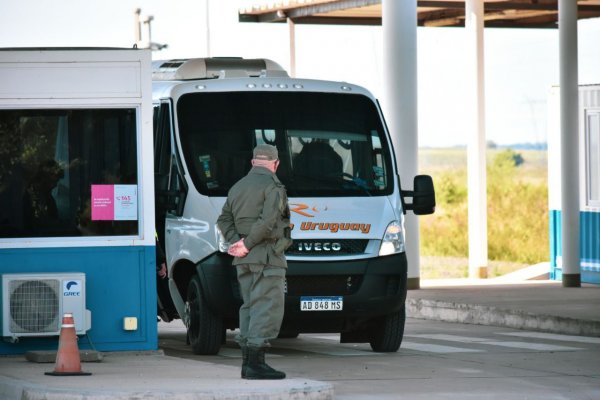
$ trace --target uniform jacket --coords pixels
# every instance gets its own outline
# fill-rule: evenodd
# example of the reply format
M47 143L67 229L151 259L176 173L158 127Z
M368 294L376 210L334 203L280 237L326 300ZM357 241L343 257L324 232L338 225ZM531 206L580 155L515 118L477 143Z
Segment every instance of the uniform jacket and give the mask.
M289 230L290 217L285 188L274 173L263 167L253 167L246 176L233 185L229 191L227 200L217 221L218 226L225 239L230 243L234 243L243 237L245 246L249 249L249 253L243 258L234 257L233 265L244 264L261 264L287 268L284 252L279 245L275 246L278 240L285 238Z

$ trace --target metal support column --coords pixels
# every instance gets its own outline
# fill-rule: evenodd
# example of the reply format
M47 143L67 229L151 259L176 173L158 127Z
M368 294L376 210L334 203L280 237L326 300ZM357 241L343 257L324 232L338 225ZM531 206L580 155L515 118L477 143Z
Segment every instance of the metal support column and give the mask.
M384 65L385 100L383 106L395 149L395 154L401 177L402 186L409 189L412 185L412 181L418 170L417 73L417 0L382 0L383 53ZM406 249L408 260L408 288L417 290L420 286L419 227L417 217L411 213L406 215L405 223L406 233Z
M470 127L468 134L467 158L468 178L468 200L469 278L487 278L488 249L487 228L487 192L485 116L484 63L484 40L483 36L484 22L484 0L467 0L465 4L465 13L466 19L465 26L467 37L470 70L467 76L470 81L468 95L469 100L468 107L471 116Z
M561 174L561 181L562 189L561 198L562 206L561 213L562 257L562 283L564 287L581 287L579 242L580 238L579 199L579 174L578 81L577 2L572 0L559 0L559 57L560 79L560 112Z

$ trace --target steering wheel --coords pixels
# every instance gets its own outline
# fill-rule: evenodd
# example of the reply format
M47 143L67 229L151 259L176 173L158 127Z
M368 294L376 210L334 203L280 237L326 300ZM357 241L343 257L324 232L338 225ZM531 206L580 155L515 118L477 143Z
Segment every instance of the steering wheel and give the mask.
M307 144L312 142L312 138L308 139L305 139L299 136L298 139L298 140L303 146Z
M354 176L348 173L345 173L345 171L342 175L342 179L345 180L354 181Z
M337 141L340 146L345 149L348 150L351 148L351 140L345 141L341 139L338 139Z
M271 145L275 145L276 141L274 136L273 140L269 140L266 136L265 130L262 130L262 138L265 143Z

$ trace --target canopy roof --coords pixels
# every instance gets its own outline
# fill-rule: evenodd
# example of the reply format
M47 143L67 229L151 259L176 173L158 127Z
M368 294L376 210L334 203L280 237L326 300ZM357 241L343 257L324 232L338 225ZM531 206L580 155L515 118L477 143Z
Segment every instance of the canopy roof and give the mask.
M268 2L240 10L238 19L242 22L285 22L288 17L297 24L381 25L382 17L382 0L288 0L286 1ZM484 15L485 27L540 28L556 28L558 19L558 0L484 0ZM417 0L417 17L419 26L465 26L465 0ZM578 19L600 17L600 0L578 0Z

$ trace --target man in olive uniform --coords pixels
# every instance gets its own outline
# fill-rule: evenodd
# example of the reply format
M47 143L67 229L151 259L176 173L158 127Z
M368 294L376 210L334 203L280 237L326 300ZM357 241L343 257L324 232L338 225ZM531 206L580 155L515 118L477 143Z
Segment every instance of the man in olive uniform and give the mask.
M232 186L217 222L218 226L226 241L232 244L227 252L235 257L233 263L236 267L243 304L239 310L240 332L236 339L243 351L242 379L285 379L285 373L273 369L265 363L265 349L270 346L269 340L278 336L284 312L284 281L287 265L284 252L291 243L289 223L290 216L285 188L275 174L279 164L277 148L266 144L256 145L253 153L252 168L247 175Z

